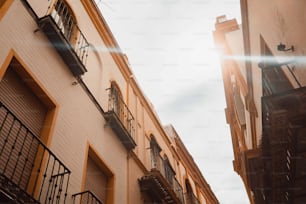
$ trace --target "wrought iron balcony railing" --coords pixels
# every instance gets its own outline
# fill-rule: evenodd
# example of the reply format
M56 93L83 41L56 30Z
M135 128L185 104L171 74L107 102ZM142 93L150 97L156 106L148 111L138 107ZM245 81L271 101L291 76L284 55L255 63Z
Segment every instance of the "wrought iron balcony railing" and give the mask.
M67 64L73 74L77 76L84 74L87 70L85 66L88 54L89 44L87 40L82 32L78 26L74 16L71 10L68 6L64 0L56 0L54 1L50 1L48 8L47 15L44 16L38 19L38 24L40 28L47 36L66 64Z
M0 190L18 203L64 203L66 199L70 173L70 171L39 138L32 133L21 121L0 102L0 184Z
M136 145L135 140L135 135L134 118L131 112L128 107L124 102L122 98L117 92L112 92L114 91L110 90L109 97L108 106L108 110L105 114L106 119L109 123L112 128L126 148L130 150L131 149L135 148Z
M168 162L165 161L160 155L156 156L153 155L155 154L151 154L152 169L157 170L159 171L166 180L171 187L171 189L175 192L176 196L180 199L181 203L184 203L183 192L183 190L181 186L175 177L175 175L173 171L169 169L171 169L173 168L169 166Z
M193 193L185 193L185 198L186 204L200 204L199 200L198 199Z
M73 204L77 203L78 204L103 204L102 201L99 200L91 191L87 190L87 191L82 192L74 194L73 196L72 194L73 200Z
M306 199L305 190L306 188L305 169L306 136L306 87L302 87L271 95L262 97L262 127L263 125L261 145L260 147L262 152L258 155L261 157L261 162L259 166L262 173L260 185L257 189L263 189L257 191L257 195L261 195L262 199L267 203L303 203ZM258 176L254 179L259 180ZM255 197L256 195L256 191L254 191Z
M141 190L149 194L151 198L152 198L154 202L166 201L166 203L184 204L183 190L181 186L175 177L174 173L171 169L172 169L166 161L159 155L154 157L151 153L151 162L152 168L150 172L149 172L139 180L140 186L141 186Z
M152 169L154 170L158 170L167 181L170 184L172 184L174 176L174 173L167 171L166 172L165 164L164 160L160 155L156 156L153 154L151 154L151 161Z

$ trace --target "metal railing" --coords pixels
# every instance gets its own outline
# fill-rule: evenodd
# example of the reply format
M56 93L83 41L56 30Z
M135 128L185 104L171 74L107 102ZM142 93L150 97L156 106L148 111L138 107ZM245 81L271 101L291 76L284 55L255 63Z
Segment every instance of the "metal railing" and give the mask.
M78 26L74 16L73 15L71 10L67 5L64 0L58 0L54 1L50 1L50 3L48 7L47 15L51 15L56 24L61 32L64 36L71 47L75 52L84 65L86 64L87 56L88 56L89 44L87 40L82 32Z
M165 171L163 158L159 155L154 155L151 151L151 161L152 169L157 169L165 178Z
M181 186L175 177L175 176L174 172L168 170L166 170L171 168L167 162L159 155L155 156L155 155L151 153L151 159L152 169L155 169L159 171L167 181L171 187L171 189L175 192L176 196L180 199L181 203L183 204L184 202L183 190Z
M189 193L185 193L185 198L186 204L200 204L199 200L198 199L192 192L187 192Z
M135 141L135 129L134 124L135 120L131 112L128 107L124 102L124 101L118 92L119 91L115 91L114 88L110 88L109 91L109 95L108 112L112 112L116 114L116 115L120 120L122 124L129 133L133 140Z
M91 191L87 190L87 191L82 192L74 194L73 196L72 194L73 200L73 204L77 203L78 204L103 204L103 202L98 199L97 196L94 195Z
M4 183L0 183L2 189L6 189L10 194L18 194L17 191L26 193L41 203L64 203L66 199L70 174L70 170L48 149L40 139L36 136L9 110L0 102L0 176L14 185L14 188L8 186Z
M181 204L182 204L186 203L184 202L183 189L182 187L176 178L174 176L173 181L173 189L177 196L181 202Z

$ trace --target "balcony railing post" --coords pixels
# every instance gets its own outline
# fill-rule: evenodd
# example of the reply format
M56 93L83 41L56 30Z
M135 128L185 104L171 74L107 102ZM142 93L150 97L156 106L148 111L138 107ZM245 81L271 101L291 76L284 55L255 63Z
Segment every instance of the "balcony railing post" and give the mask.
M19 151L22 152L26 151L26 155L25 158L30 158L29 157L31 148L29 148L24 150L25 146L26 145L22 145L22 149ZM26 160L23 165L22 168L21 172L24 172L28 163L29 162L31 162L27 159ZM27 138L29 134L29 132L27 132L24 137L23 144L25 144L25 141L27 141ZM18 181L17 184L17 185L21 185L21 182L23 178L24 177L20 176ZM34 141L35 141L34 138L30 138L30 147L32 146ZM28 189L28 186L26 186L26 189ZM28 182L29 181L25 182L28 183ZM20 161L19 163L21 163Z
M11 145L11 149L13 150L15 147L17 140L18 137L17 137L15 137L13 144ZM10 130L8 136L10 136L10 134L14 134L13 131L14 127L13 129L14 123L12 123L12 127L11 125ZM7 160L4 166L4 171L3 169L4 173L6 171L8 166L9 160ZM18 125L19 127L16 134L17 134L17 136L18 136L21 128L21 125L20 124ZM11 158L13 153L15 152L13 151L10 151L9 155L7 156L10 158ZM16 165L13 169L13 171L15 171ZM18 163L17 161L16 163Z
M41 150L38 146L38 153L36 159L36 160L33 164L33 168L35 176L34 180L34 184L31 183L32 178L30 176L29 180L30 178L29 184L32 189L32 194L30 195L34 196L35 190L38 185L38 180L40 176L43 176L43 179L42 186L44 186L44 182L45 178L42 174L41 172L44 160L45 154L45 150ZM40 191L39 194L38 200L40 200L40 198L42 191ZM38 161L38 166L36 171L35 171L37 163L36 161ZM48 164L46 167L47 170L48 166ZM49 163L49 159L48 157L48 161ZM41 158L38 157L40 156Z

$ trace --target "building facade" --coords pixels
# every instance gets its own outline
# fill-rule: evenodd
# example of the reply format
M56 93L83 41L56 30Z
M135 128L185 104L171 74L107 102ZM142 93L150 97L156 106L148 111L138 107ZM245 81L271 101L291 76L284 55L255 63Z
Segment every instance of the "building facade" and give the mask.
M261 1L241 0L241 9L242 25L238 25L235 19L227 20L224 15L217 18L214 35L216 44L222 53L222 69L227 107L225 112L228 124L230 125L234 156L233 166L235 171L240 175L244 183L251 203L306 203L305 154L306 150L305 141L305 115L305 98L306 89L304 57L306 42L303 37L306 21L304 15L305 2L299 1L292 2L275 0L267 2Z
M121 51L94 0L67 1L63 0L19 0L0 0L0 174L0 203L77 203L134 204L142 203L211 204L219 203L177 134L172 135L161 124L154 110L138 85L126 57Z

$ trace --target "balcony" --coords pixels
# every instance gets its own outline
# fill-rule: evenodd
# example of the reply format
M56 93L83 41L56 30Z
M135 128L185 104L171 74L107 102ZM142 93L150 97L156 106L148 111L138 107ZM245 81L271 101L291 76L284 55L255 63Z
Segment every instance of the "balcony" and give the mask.
M40 139L36 136L15 117L13 113L8 110L4 105L0 103L0 188L0 202L10 203L14 201L14 203L64 203L66 199L70 173L70 170L66 168L64 164L48 149Z
M186 204L200 204L200 203L196 196L191 192L192 193L185 193L185 198Z
M84 35L79 28L72 13L70 8L67 5L64 0L57 0L55 1L50 1L50 6L49 4L47 15L44 16L38 19L38 25L41 31L42 31L46 34L48 38L63 60L67 65L74 76L79 76L83 74L87 71L86 66L85 68L89 48L89 44L87 40Z
M262 151L262 155L264 159L264 175L266 179L264 181L264 194L267 203L303 203L306 199L306 179L305 175L306 169L305 165L306 159L306 87L295 89L262 98L263 122Z
M85 191L83 192L82 192L72 195L73 199L73 204L77 203L78 204L103 204L102 201L101 201L90 191Z
M262 156L262 152L260 148L256 149L247 150L242 152L241 153L241 160L242 168L241 175L244 175L246 179L246 182L249 188L253 193L253 196L256 203L264 203L264 199L262 195L262 194L264 187L264 179L265 181L264 172L264 167L263 165L265 161L264 162L264 157Z
M116 134L122 143L127 149L128 150L134 149L136 147L135 138L134 118L132 114L125 103L124 102L122 98L117 92L112 92L114 91L110 90L108 105L108 110L104 115L108 124L113 130Z
M146 193L152 198L154 202L160 202L165 201L166 203L179 204L184 204L183 190L181 186L175 177L174 173L171 169L172 169L162 157L157 155L154 159L152 155L152 167L150 171L146 175L139 179L139 183L141 188L141 191Z

